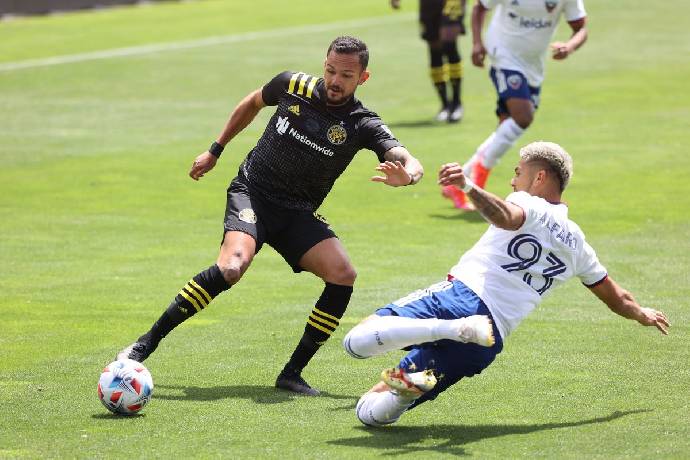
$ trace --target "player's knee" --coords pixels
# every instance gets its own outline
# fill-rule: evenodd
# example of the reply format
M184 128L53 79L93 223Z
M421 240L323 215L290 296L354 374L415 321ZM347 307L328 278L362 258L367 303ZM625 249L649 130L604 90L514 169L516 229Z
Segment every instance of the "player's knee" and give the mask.
M444 54L448 57L450 63L454 62L458 62L460 59L459 51L458 50L457 43L455 40L443 41L443 50Z
M233 285L237 283L241 279L242 275L242 270L237 266L230 264L219 265L219 267L224 279L228 284Z
M521 112L511 115L516 124L522 128L522 129L526 129L530 126L533 121L534 117L533 113L530 111Z
M334 268L327 276L324 281L339 285L346 286L353 286L357 277L357 273L355 269L351 264L347 263L348 264L342 264Z
M367 349L361 349L356 345L361 341L361 337L365 332L364 327L360 324L353 328L348 332L344 338L342 343L345 350L349 355L357 359L364 359L373 355L371 353L367 353Z
M233 256L228 260L218 262L217 264L224 278L228 284L233 285L239 281L249 264L251 260L246 260L239 254L233 254Z
M236 249L229 252L226 252L220 255L216 263L220 270L224 278L228 284L233 285L239 281L244 273L251 263L253 257L248 255L241 249Z
M391 424L398 420L398 418L382 420L378 420L374 415L372 408L374 402L379 397L379 393L374 392L370 392L363 395L358 402L355 409L356 416L361 423L367 426L375 427L379 427Z

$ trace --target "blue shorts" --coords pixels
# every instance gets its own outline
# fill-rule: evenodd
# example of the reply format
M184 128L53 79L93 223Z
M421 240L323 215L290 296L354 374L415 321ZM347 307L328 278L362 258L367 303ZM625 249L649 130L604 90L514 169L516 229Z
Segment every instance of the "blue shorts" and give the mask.
M519 71L503 69L497 69L492 67L490 71L490 76L498 94L496 115L509 114L506 104L506 100L510 98L527 99L531 101L536 109L539 105L539 99L541 87L529 86L526 77Z
M409 352L400 362L398 366L409 372L415 372L432 369L439 381L434 388L415 401L414 407L426 401L435 399L437 395L464 377L470 377L479 373L491 364L503 347L501 336L492 318L494 336L497 342L491 347L485 347L475 344L444 340L416 345L408 348ZM460 281L454 280L437 283L423 290L416 291L374 312L379 316L397 316L415 318L455 319L475 315L492 316L485 304L476 294Z

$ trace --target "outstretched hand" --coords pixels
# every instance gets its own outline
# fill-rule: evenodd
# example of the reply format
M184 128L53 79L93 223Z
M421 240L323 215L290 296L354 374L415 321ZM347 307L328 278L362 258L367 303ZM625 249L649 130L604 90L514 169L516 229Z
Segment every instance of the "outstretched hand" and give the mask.
M375 182L382 182L387 185L395 187L404 186L408 185L412 183L412 177L405 169L400 161L386 161L375 168L377 171L382 172L385 176L374 176L370 179Z
M638 320L642 325L647 326L654 326L665 335L668 335L668 327L670 327L670 323L664 313L651 308L642 307L641 309L643 314L642 318Z
M441 186L454 185L460 188L464 187L466 183L466 177L462 168L462 166L455 162L443 164L441 167L438 174L438 182Z
M218 158L207 151L197 156L193 163L192 167L188 175L193 179L198 181L206 173L210 171L215 166Z

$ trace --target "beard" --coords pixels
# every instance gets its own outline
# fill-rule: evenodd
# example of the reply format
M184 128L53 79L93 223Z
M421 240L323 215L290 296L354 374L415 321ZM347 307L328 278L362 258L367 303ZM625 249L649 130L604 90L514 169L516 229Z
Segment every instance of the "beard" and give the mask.
M336 87L331 86L326 88L326 97L328 105L341 105L349 99L351 95L345 95L341 87L335 86Z

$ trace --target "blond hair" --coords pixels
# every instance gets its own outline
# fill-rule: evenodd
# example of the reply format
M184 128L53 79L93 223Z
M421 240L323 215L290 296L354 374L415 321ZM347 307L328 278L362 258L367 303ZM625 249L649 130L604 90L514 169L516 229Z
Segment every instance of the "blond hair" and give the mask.
M571 156L559 145L555 143L542 141L537 141L529 144L520 149L519 153L522 160L526 163L534 161L538 161L546 163L551 170L555 173L559 180L560 186L560 191L563 192L571 179L573 174L573 164Z

